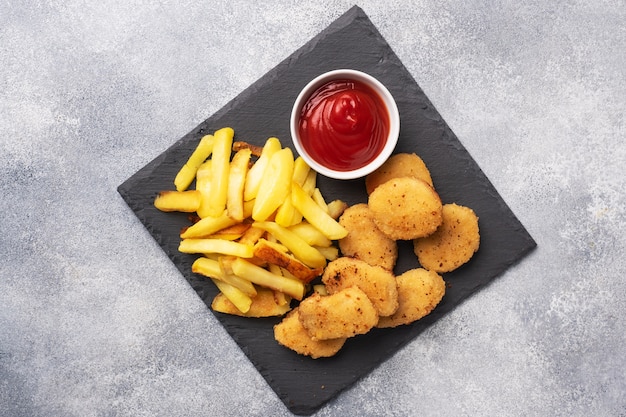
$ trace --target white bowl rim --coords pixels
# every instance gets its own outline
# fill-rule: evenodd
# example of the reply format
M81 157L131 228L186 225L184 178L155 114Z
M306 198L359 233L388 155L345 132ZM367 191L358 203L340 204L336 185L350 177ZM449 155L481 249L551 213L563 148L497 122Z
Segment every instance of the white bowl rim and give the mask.
M392 154L398 142L400 123L398 108L394 98L384 84L369 74L355 69L336 69L321 74L309 81L296 98L290 117L290 128L292 141L298 153L312 169L329 178L346 180L360 178L365 176L379 168ZM302 106L314 90L329 81L342 78L351 78L364 82L374 89L380 96L388 110L389 118L389 133L384 147L377 157L368 164L358 169L347 171L334 170L324 166L311 158L299 142L297 123Z

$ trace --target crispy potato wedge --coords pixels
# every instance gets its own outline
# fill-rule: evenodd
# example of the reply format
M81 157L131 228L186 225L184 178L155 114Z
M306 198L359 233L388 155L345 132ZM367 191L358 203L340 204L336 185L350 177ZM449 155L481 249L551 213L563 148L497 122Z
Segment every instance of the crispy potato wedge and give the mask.
M186 191L163 191L159 193L155 199L154 204L156 208L162 211L167 212L179 211L180 212L193 212L197 211L200 205L201 195L197 190L188 190Z
M177 191L186 191L196 176L197 170L200 166L210 155L213 149L214 141L213 135L204 135L201 139L198 145L191 155L188 160L177 174L174 180L174 184Z

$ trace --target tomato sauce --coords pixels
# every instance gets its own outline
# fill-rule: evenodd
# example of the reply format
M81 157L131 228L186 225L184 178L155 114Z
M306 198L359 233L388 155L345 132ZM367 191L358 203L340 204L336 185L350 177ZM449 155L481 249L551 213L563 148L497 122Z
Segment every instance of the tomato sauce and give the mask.
M298 127L302 145L306 152L314 159L324 166L337 171L346 171L360 168L372 161L383 150L389 131L389 118L386 107L381 97L367 85L359 81L343 79L330 81L319 88L311 95L303 107L300 116Z

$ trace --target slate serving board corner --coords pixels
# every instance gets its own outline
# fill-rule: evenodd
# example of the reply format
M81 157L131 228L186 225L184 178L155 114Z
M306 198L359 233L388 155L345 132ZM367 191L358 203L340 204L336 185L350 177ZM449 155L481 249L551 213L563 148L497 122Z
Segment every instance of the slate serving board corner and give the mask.
M414 152L421 156L429 168L436 188L445 204L453 202L473 208L480 218L481 247L473 259L458 270L444 275L448 288L444 299L430 315L414 324L393 329L377 329L365 335L350 339L339 354L332 358L314 360L294 353L275 343L272 327L279 319L254 320L214 313L218 319L289 410L297 415L310 415L390 357L399 349L416 338L422 331L518 262L537 245L498 193L361 8L354 6L320 33L214 114L204 121L118 187L117 191L208 307L217 291L211 282L190 272L195 256L178 253L179 230L189 224L186 214L158 212L152 203L157 192L173 188L173 179L202 136L225 126L234 127L236 138L262 145L269 136L279 137L284 146L293 148L289 132L289 116L293 102L300 90L309 80L326 71L341 68L352 68L367 72L381 80L395 97L401 116L401 132L396 152ZM363 180L335 181L320 176L317 183L328 201L339 197L350 204L367 201ZM408 241L400 243L397 273L419 266Z

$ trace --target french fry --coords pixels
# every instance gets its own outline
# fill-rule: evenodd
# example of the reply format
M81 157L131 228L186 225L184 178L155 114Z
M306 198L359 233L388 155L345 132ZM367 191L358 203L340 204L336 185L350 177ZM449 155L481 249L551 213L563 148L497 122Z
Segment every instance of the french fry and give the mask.
M210 158L198 168L196 175L196 188L201 194L201 202L196 214L201 218L208 217L210 213L211 186L212 168L212 161Z
M300 281L277 275L265 269L253 264L242 258L238 258L232 263L233 272L237 275L243 277L260 286L268 288L282 292L298 300L302 300L305 293L305 285Z
M183 239L207 237L223 229L237 224L236 220L230 217L225 210L219 217L205 217L203 218L193 225L187 228L180 236Z
M269 161L273 154L279 151L282 147L280 141L274 137L270 137L266 142L261 153L261 155L252 167L248 171L246 179L246 184L244 190L244 200L248 201L256 198L264 172L268 165Z
M174 180L174 183L177 191L185 191L193 181L196 175L197 170L202 163L209 157L213 149L214 140L212 135L204 135L201 139L198 145L191 155L188 160L177 174Z
M186 191L163 191L159 193L155 199L154 204L156 208L162 211L167 212L179 211L180 212L193 212L197 211L200 205L201 195L197 190L188 190Z
M328 209L328 213L332 218L336 220L340 218L343 213L348 207L347 203L341 200L337 199L332 201L327 204Z
M330 245L332 246L322 247L314 246L328 261L332 261L338 258L339 256L339 252L338 247Z
M275 219L276 223L282 226L287 227L300 223L302 220L302 214L293 206L291 198L287 197L283 202L282 205L278 208ZM304 184L311 169L300 155L294 162L294 166L292 180L300 185Z
M307 243L299 236L294 232L281 226L274 222L254 222L253 227L262 229L270 233L279 240L282 244L286 246L295 257L310 268L323 268L326 264L326 258L316 249Z
M239 243L244 244L253 245L267 232L263 229L252 226L242 235L243 236L239 239Z
M251 150L251 154L257 157L260 157L263 149L263 147L257 146L244 141L234 141L233 144L232 148L234 152L237 152L243 149Z
M234 155L230 165L228 186L227 191L227 195L226 208L230 217L238 221L243 221L244 217L244 201L243 196L246 178L248 170L248 165L251 157L251 153L250 149L241 149Z
M299 223L288 228L293 232L294 232L299 236L307 243L312 246L327 247L332 246L332 241L321 232L315 227L306 221L303 221Z
M212 279L213 282L221 292L217 295L221 294L229 301L230 301L237 311L244 314L249 311L253 302L251 297L247 295L237 288L223 281L216 279ZM216 304L214 307L212 303L212 308L216 311L220 311L220 305ZM230 314L235 314L231 310Z
M292 191L291 195L294 205L302 214L305 219L319 230L327 237L332 240L337 240L346 236L348 231L327 213L296 183L292 183Z
M207 236L207 238L222 239L234 241L240 239L252 225L248 223L238 223L220 230L211 235Z
M298 156L294 162L294 166L293 181L297 183L302 186L303 186L306 181L308 176L311 171L311 169L301 156Z
M291 274L304 283L308 283L322 274L323 268L312 269L294 257L285 252L280 250L273 244L264 239L260 239L254 247L254 256L257 258L267 262L271 265L275 265L283 268L289 271Z
M219 280L237 288L249 297L254 297L257 293L257 291L253 284L248 280L237 276L224 270L221 265L219 260L210 259L205 257L197 258L192 265L192 272L211 278Z
M319 189L320 188L315 188L312 193L311 196L314 201L327 213L329 213L328 205L327 204Z
M253 257L253 246L220 239L199 239L192 238L188 239L183 239L179 245L179 251L183 253L187 253L191 254L196 253L205 254L216 253L226 255L231 255L245 258L249 258Z
M218 216L223 212L226 207L229 175L231 150L234 134L233 128L223 128L218 130L214 134L214 142L212 156L212 163L210 195L207 210L208 214L214 216Z
M265 221L273 214L288 196L290 191L290 185L292 181L294 163L293 154L290 148L284 148L273 154L270 159L261 181L253 209L252 218L257 221Z
M283 299L277 299L275 291L268 289L260 288L257 296L253 297L251 304L245 313L240 310L228 299L224 293L219 293L214 299L211 306L213 310L223 313L237 315L245 317L261 317L282 316L292 309L291 308L288 301L284 302Z
M311 196L313 193L316 187L317 181L317 172L313 170L310 170L304 182L301 186L304 191L305 191L307 195Z

